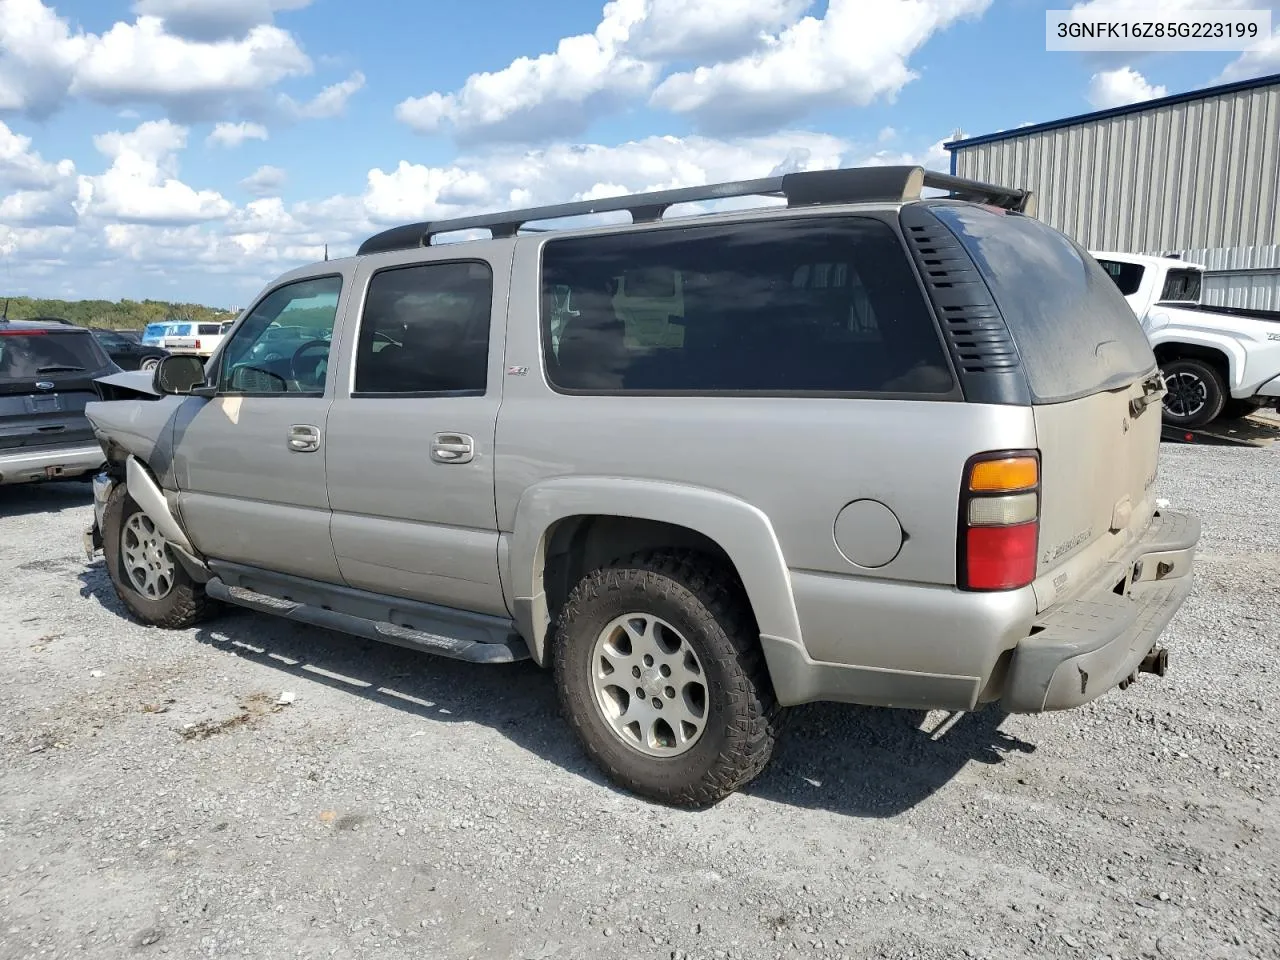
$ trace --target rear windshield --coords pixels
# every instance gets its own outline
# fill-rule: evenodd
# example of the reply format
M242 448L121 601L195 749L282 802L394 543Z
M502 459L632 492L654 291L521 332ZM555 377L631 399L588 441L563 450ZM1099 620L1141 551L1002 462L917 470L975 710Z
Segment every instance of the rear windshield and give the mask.
M1201 294L1201 271L1188 268L1172 269L1167 272L1164 286L1161 297L1161 301L1182 301L1199 302Z
M660 229L549 241L543 251L542 321L548 378L561 391L618 393L947 394L955 387L941 341L897 234L883 221L860 217L815 218Z
M1135 313L1107 272L1086 251L1036 218L1005 214L969 204L935 204L932 211L953 231L971 255L1009 327L1026 371L1033 400L1038 403L1062 402L1105 390L1120 388L1154 369L1155 357Z
M87 333L47 333L34 331L25 333L7 332L0 336L0 380L31 380L41 376L101 370L106 364L94 338Z

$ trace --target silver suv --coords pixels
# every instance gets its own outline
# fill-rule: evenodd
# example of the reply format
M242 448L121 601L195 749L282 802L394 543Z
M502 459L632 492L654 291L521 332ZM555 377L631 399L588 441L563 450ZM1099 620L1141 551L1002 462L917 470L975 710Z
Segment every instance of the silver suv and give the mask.
M1198 521L1154 505L1163 385L1142 328L1109 277L1082 248L1035 218L1029 193L907 168L834 170L400 227L370 238L355 257L299 268L269 285L210 361L168 357L150 381L133 373L114 378L118 397L131 377L138 398L89 405L110 468L98 480L90 552L100 548L120 599L143 623L187 628L222 602L441 655L492 665L527 658L552 670L564 712L588 753L613 781L659 802L709 805L758 775L771 757L784 707L817 700L964 711L998 699L1014 713L1072 708L1166 665L1157 637L1190 591ZM664 219L671 205L744 196L780 197L755 209ZM268 359L256 348L285 327L307 331L286 356ZM553 228L556 220L626 210L631 223ZM435 244L442 234L487 229L487 239Z

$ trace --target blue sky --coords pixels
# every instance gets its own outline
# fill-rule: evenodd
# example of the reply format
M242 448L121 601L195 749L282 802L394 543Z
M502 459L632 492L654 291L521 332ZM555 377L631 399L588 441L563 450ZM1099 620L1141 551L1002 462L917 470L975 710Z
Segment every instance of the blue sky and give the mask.
M0 293L68 297L150 297L242 306L270 277L322 254L348 255L365 235L394 222L811 168L868 163L918 162L946 169L941 143L956 130L979 134L1280 70L1280 33L1255 53L1078 54L1045 52L1045 9L1067 5L1001 0L612 0L426 2L399 0L0 0ZM1259 0L1162 0L1159 9L1269 6ZM1135 0L1089 0L1096 11L1145 7Z

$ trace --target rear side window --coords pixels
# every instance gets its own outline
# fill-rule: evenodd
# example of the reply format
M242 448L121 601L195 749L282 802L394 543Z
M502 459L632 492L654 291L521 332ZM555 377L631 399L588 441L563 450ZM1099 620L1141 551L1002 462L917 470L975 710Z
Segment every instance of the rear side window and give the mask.
M1201 294L1201 271L1192 269L1171 269L1166 274L1165 284L1160 297L1161 301L1184 301L1199 302Z
M543 250L542 331L548 379L555 388L567 392L650 393L948 394L955 386L939 335L898 236L886 222L863 217L757 221L753 223L669 228L548 241Z
M478 395L486 390L492 303L492 272L487 263L471 261L432 263L382 270L370 279L358 341L354 393L365 395Z
M222 327L218 324L200 324L198 327L198 334L202 336L209 336L218 335L221 331Z
M1127 296L1133 295L1139 290L1145 270L1142 265L1131 263L1100 259L1099 263L1116 284L1122 295Z
M47 375L99 370L107 364L92 335L85 333L72 334L31 331L26 332L4 331L0 337L0 380L27 380Z
M1004 214L970 204L931 204L931 208L968 250L1007 323L1025 369L1033 399L1038 403L1062 402L1127 384L1155 368L1155 357L1136 315L1108 274L1093 257L1062 234L1035 218Z

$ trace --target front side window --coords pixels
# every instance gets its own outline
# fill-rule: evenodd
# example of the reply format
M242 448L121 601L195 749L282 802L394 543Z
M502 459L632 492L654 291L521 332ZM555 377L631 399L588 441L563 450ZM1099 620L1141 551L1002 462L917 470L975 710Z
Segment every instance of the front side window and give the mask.
M288 394L317 396L323 394L328 370L331 342L342 283L340 276L328 276L286 284L272 291L258 303L240 326L222 354L218 390L224 394Z
M888 223L865 217L826 217L660 229L548 241L543 252L543 345L548 378L554 387L566 392L879 394L947 394L955 385L938 332L900 240Z
M486 390L492 303L492 271L486 263L467 261L423 264L382 270L370 279L357 348L354 393L360 395L482 395Z

